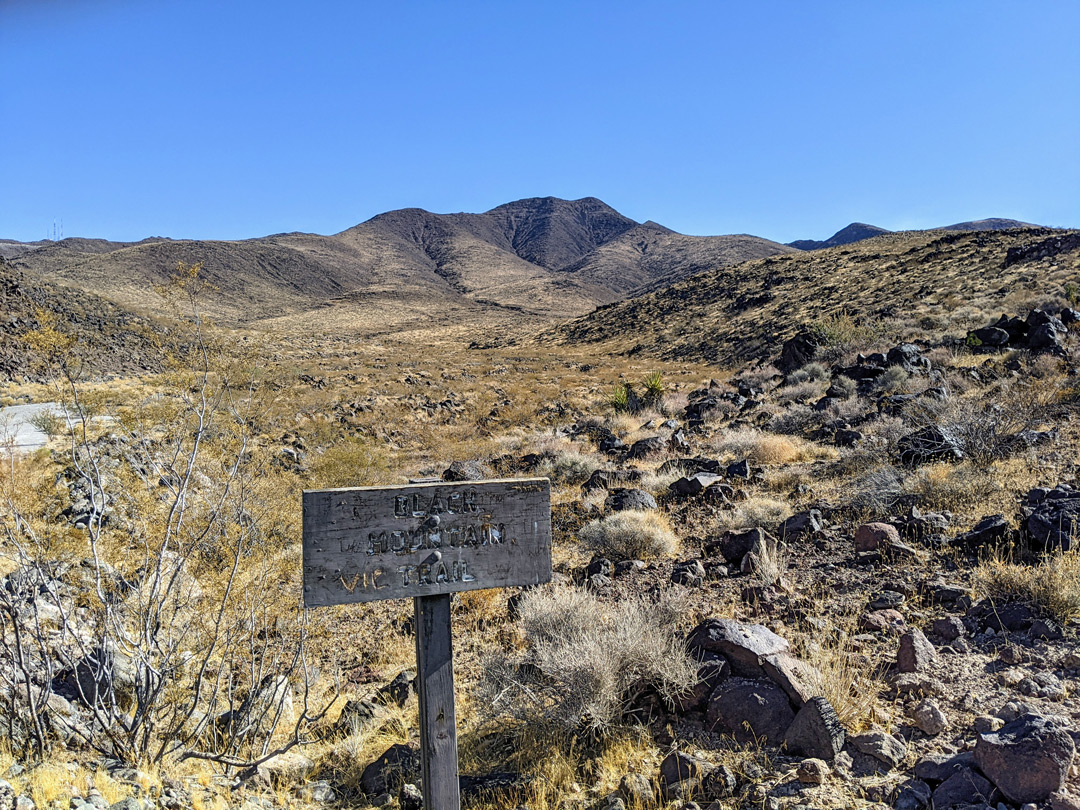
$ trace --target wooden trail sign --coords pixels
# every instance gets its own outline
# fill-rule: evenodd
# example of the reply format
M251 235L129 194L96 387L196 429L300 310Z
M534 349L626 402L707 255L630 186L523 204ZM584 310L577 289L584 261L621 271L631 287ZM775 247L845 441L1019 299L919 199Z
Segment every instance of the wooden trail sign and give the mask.
M391 487L366 487L303 492L303 587L306 608L407 597L414 599L423 789L426 810L459 810L458 766L453 684L450 593L467 590L540 584L551 580L550 484L547 479L516 479L453 483L420 483Z

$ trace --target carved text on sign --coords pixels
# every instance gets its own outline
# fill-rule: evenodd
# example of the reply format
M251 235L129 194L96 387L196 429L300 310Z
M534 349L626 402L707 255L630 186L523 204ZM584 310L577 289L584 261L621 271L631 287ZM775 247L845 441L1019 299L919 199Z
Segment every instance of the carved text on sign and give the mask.
M536 584L550 580L550 489L546 479L471 482L467 484L417 484L400 487L309 491L304 493L304 600L309 606L437 594L471 589Z

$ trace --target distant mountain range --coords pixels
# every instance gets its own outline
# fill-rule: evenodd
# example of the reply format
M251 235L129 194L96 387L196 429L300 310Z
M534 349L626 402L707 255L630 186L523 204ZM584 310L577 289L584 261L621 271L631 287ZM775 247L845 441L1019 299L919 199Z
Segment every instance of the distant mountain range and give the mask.
M0 259L7 259L9 273L20 273L28 290L36 280L58 290L74 289L144 316L168 313L165 303L153 290L173 276L179 263L203 263L214 292L202 305L206 313L229 325L258 325L304 333L319 331L370 335L434 329L461 337L532 325L539 327L589 313L598 307L660 290L701 273L714 272L748 262L851 244L891 232L856 222L823 242L804 240L785 245L751 235L687 236L650 221L639 224L592 196L574 201L545 196L506 203L483 213L437 214L415 208L390 211L334 235L287 233L246 240L185 240L156 237L128 243L82 238L24 243L0 239ZM952 231L997 230L1025 225L1012 220L984 220L947 226Z
M218 290L207 305L211 314L233 323L267 322L275 326L299 318L302 325L389 329L448 316L469 323L494 309L540 318L565 318L586 313L598 305L620 300L642 287L662 281L668 283L712 267L725 266L750 259L793 252L791 247L749 235L702 237L682 235L651 222L637 223L594 197L572 201L549 197L518 200L479 214L436 214L416 208L387 212L332 236L292 233L235 241L148 239L133 243L71 238L55 242L0 242L0 255L6 255L14 268L31 276L90 291L137 310L154 311L159 307L151 289L169 278L179 263L205 262L205 276Z
M855 222L845 227L826 240L822 241L810 240L797 240L786 244L800 250L817 250L849 244L884 234L893 232L876 226ZM929 230L964 231L988 231L1040 226L1011 219L991 218L981 220L962 222Z

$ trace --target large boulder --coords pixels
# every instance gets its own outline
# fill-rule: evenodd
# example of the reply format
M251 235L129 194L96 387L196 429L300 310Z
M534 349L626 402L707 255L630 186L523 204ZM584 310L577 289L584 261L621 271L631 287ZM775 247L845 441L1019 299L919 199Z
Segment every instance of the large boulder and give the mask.
M1026 505L1021 510L1025 528L1034 546L1039 549L1048 551L1061 550L1067 551L1074 545L1074 538L1080 531L1080 492L1067 485L1060 485L1051 490L1035 489L1028 493Z
M783 344L777 366L782 373L788 374L816 359L821 344L819 339L813 331L803 329Z
M802 756L811 757L831 762L844 746L845 740L845 731L832 705L823 697L814 697L807 701L798 712L785 735L785 745L791 753Z
M764 626L740 623L734 620L709 618L703 621L688 635L686 645L689 652L698 657L703 653L713 653L723 656L730 664L735 674L748 678L768 677L763 668L763 658L780 653L788 653L790 649L788 642Z
M783 742L786 732L794 720L795 714L784 691L771 682L746 678L734 677L721 682L710 697L707 710L707 721L710 728L716 731L733 735L737 741L747 743L767 743L777 745Z
M1006 724L999 731L980 735L975 747L975 759L978 766L1010 800L1016 803L1041 802L1063 787L1075 754L1075 746L1071 736L1058 719L1031 714L1026 714Z

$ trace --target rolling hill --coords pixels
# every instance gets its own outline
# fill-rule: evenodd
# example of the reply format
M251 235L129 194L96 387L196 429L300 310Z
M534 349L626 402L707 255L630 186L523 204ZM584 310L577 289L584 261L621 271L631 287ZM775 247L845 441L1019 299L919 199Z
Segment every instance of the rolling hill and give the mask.
M609 352L665 359L687 359L724 365L775 356L782 342L806 323L847 312L860 327L873 331L888 321L894 334L927 319L962 336L968 329L983 326L1003 312L1025 311L1046 301L1066 302L1066 285L1080 282L1080 232L1018 227L1010 230L897 232L828 249L779 255L713 269L674 284L602 308L543 334L542 340L594 345L598 353ZM1017 249L1006 264L1010 248Z
M893 232L876 226L855 222L845 227L825 241L807 240L797 240L786 244L801 250L816 250L848 244ZM980 220L962 222L928 230L963 231L978 231L1001 230L1020 228L1037 228L1041 226L1010 219L991 218Z

